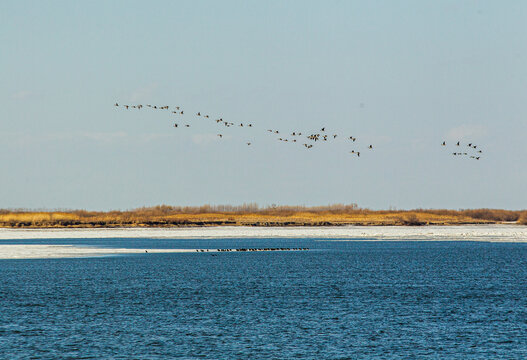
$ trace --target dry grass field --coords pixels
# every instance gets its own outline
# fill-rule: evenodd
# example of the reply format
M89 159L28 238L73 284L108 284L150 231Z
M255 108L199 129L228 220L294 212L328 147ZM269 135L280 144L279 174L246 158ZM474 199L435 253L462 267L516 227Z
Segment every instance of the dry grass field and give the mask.
M457 210L430 210L420 209L405 211L392 210L386 211L377 211L359 208L355 205L335 205L320 207L286 206L260 208L253 204L238 206L216 206L186 207L160 206L123 211L115 211L101 212L80 210L60 211L0 210L0 227L27 227L31 228L76 227L172 227L195 226L327 226L352 225L445 225L510 223L527 224L527 212L491 209Z

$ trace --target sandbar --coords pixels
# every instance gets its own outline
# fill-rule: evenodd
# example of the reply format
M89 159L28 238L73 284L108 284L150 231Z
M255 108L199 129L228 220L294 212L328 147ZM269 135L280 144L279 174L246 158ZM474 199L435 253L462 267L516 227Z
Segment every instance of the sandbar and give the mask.
M196 252L196 249L144 249L122 248L103 248L79 246L67 245L51 245L45 244L31 245L10 244L8 245L0 245L0 259L41 259L64 258L89 257L125 254L154 253L173 253ZM209 250L213 252L214 250Z

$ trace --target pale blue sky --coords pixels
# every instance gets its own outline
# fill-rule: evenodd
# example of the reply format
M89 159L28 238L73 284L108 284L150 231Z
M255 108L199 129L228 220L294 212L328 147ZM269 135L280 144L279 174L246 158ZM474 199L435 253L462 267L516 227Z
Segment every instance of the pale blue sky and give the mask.
M183 205L256 203L260 204L321 205L333 203L352 203L371 208L466 208L485 207L518 209L527 208L527 143L527 2L521 1L413 1L62 1L0 1L0 208L58 208L123 209L160 204ZM357 136L355 147L342 140L308 150L278 141L264 129L315 131L324 126L331 132ZM190 129L172 129L173 117L167 111L127 111L112 107L114 102L183 106ZM478 143L484 151L481 161L453 157L440 143L459 140ZM198 111L236 122L253 122L255 129L230 128L220 141L217 126L189 115ZM348 152L371 143L376 147L357 158Z

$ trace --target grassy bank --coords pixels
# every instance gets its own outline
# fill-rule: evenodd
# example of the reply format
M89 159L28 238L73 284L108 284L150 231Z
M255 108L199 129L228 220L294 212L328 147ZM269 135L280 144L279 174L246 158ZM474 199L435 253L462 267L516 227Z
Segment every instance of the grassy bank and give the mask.
M527 212L492 209L443 210L420 209L405 211L392 210L388 211L377 211L358 208L354 205L337 205L321 207L299 207L287 206L260 208L255 205L231 206L207 206L197 207L182 207L160 206L123 211L115 211L101 212L80 210L58 211L0 210L0 227L16 228L93 227L151 227L228 226L328 226L351 225L409 225L413 226L430 225L493 224L507 222L527 224Z

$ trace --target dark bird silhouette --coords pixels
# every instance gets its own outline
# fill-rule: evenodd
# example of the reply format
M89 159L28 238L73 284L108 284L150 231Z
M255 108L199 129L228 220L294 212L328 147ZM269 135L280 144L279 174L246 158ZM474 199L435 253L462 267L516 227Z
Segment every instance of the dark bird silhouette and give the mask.
M199 113L198 111L197 116L201 116L200 111Z
M114 106L116 106L116 107L120 105L117 103L115 103Z
M445 146L446 144L446 142L444 140L443 143L440 145Z
M373 146L371 145L369 145L369 149L373 149Z
M185 125L187 128L191 126L188 124Z
M324 126L321 130L323 133L325 131L325 127Z
M460 146L460 142L458 141L456 145L456 146Z
M221 138L222 138L223 135L221 134L216 135Z
M176 124L175 122L174 127L177 128L178 126L177 122Z
M247 142L247 145L251 145L251 142Z

